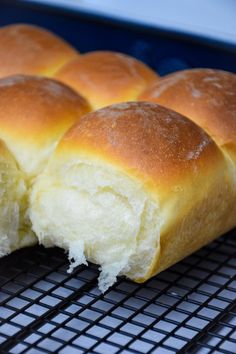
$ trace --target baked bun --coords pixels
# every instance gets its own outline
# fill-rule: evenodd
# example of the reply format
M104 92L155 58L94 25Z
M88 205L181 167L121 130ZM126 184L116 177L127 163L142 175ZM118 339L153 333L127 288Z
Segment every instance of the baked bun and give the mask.
M40 75L51 76L62 66L68 61L77 56L78 52L71 46L62 39L51 32L45 29L36 26L24 24L13 24L0 28L0 78L3 77L15 74L21 74Z
M138 98L141 100L158 103L174 110L188 117L204 129L227 154L236 162L236 74L218 70L206 69L193 69L181 71L168 75L157 82Z
M30 215L34 230L38 236L40 242L46 246L56 245L67 250L72 263L71 269L87 260L100 265L102 271L99 281L100 290L104 291L114 283L117 275L124 275L138 282L142 282L193 252L226 231L235 226L235 180L227 160L213 141L202 129L186 118L175 112L152 103L137 102L114 105L88 114L68 131L61 140L43 173L36 179L31 195Z
M30 230L28 226L30 221L27 218L26 209L27 191L22 172L19 169L16 162L4 143L0 139L0 196L1 194L0 203L0 257L5 256L16 249L36 243L36 238Z
M9 149L16 159L21 170L25 173L28 178L32 178L42 170L58 141L65 132L70 127L86 113L89 111L88 103L80 96L68 87L56 81L40 77L19 75L17 76L11 76L0 80L0 138L4 140Z
M136 100L137 96L149 86L153 82L158 78L157 74L146 65L134 58L124 54L106 51L95 51L80 56L69 62L56 74L55 78L67 84L73 88L88 100L93 108L96 109L115 103L131 100Z

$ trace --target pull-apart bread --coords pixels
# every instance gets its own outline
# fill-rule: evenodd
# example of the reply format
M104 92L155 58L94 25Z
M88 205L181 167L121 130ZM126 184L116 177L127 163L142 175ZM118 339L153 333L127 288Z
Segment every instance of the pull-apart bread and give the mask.
M36 239L31 230L28 212L28 198L34 179L43 169L47 162L50 155L63 134L90 109L88 103L74 91L62 84L53 80L40 77L17 75L4 78L0 80L0 137L5 143L7 148L1 142L0 149L0 191L1 195L0 210L0 256L4 255L17 248L35 243ZM20 234L17 236L17 229Z
M98 51L81 54L69 44L49 31L32 25L16 24L0 28L0 79L0 101L0 257L16 249L33 244L38 240L47 247L56 245L65 249L69 253L70 270L89 261L100 265L101 273L99 280L100 289L104 291L115 282L117 275L123 275L138 282L143 282L236 226L236 75L219 70L196 69L177 72L161 78L145 64L125 54L106 51ZM54 77L57 81L40 76Z
M46 29L37 26L26 24L12 24L0 28L0 78L11 75L22 74L52 76L66 63L76 57L79 53L68 43L67 43L61 38Z
M156 104L140 102L130 102L111 106L88 114L70 129L62 138L43 173L37 178L32 191L30 215L34 230L42 243L46 246L56 245L67 250L72 263L71 267L90 261L100 265L102 270L99 283L102 292L113 284L117 275L124 275L138 282L142 282L193 252L233 227L236 223L235 178L229 161L209 136L202 129L180 114Z
M139 95L160 77L154 71L145 64L138 60L130 56L121 53L106 51L96 51L81 55L65 64L55 75L54 77L59 80L70 86L88 100L93 109L98 109L113 104L128 101L136 100Z
M12 24L0 28L0 78L15 74L42 75L48 77L53 77L63 82L71 87L88 100L93 109L97 109L112 104L125 101L134 100L149 86L159 78L158 74L142 62L128 55L120 53L108 51L97 51L81 54L62 38L48 30L34 25L26 24Z
M213 139L220 148L236 163L236 75L225 71L209 69L191 69L170 74L158 81L140 95L139 99L160 104L176 111L186 116L204 129Z

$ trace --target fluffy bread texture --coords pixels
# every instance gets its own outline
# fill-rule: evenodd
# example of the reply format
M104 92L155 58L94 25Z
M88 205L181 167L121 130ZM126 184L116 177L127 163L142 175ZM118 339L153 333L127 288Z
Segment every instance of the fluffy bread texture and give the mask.
M70 88L54 80L35 76L17 75L5 78L0 80L0 136L5 142L7 146L17 160L20 168L30 179L41 172L55 146L63 134L76 122L86 113L90 110L88 103L80 96Z
M46 164L50 155L63 134L90 109L88 103L74 91L62 84L53 80L39 77L20 75L5 78L0 80L0 138L4 140L9 150L6 160L2 162L0 154L0 193L1 197L0 208L0 257L18 248L36 243L36 238L31 230L31 224L28 216L29 194L35 176L41 172ZM0 146L0 153L4 149ZM10 151L14 157L10 156Z
M28 226L30 223L27 213L27 189L24 180L24 176L17 166L16 162L4 143L0 139L0 257L4 256L17 249L25 246L29 246L36 243L36 238Z
M137 102L118 104L90 113L64 135L43 173L36 179L31 195L30 217L35 231L41 243L48 247L56 245L68 251L72 267L90 261L100 265L102 270L99 281L100 290L104 291L113 283L118 275L124 275L138 282L142 282L193 252L235 226L235 181L230 164L213 141L202 129L186 118L175 112L152 103Z
M227 154L236 162L236 75L225 71L209 69L191 69L170 74L158 81L144 92L139 98L142 101L147 101L157 103L174 110L188 117L204 129Z
M31 25L25 24L13 24L0 28L0 78L11 75L20 74L38 75L53 76L54 73L67 62L74 58L78 55L78 52L61 38L46 29Z
M120 53L105 51L96 51L81 55L68 63L56 73L55 78L67 84L73 88L89 101L94 110L96 109L116 103L134 100L152 83L158 79L158 75L145 64L138 60L130 56Z

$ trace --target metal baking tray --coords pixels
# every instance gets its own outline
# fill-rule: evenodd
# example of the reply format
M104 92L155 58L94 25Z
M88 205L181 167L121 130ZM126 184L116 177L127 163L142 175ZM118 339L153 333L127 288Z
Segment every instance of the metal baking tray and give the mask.
M149 353L158 354L191 353L205 354L210 353L236 353L236 229L215 241L186 259L143 284L137 284L120 277L117 283L104 294L100 293L97 287L98 268L92 264L88 267L80 266L71 274L67 273L68 264L66 255L59 248L45 249L39 246L18 251L0 260L0 353L26 353L30 354L47 353L74 354L89 353L108 354ZM236 48L225 44L187 35L139 26L132 24L112 21L107 18L93 16L83 13L59 10L56 6L46 7L18 1L0 1L0 25L17 22L27 22L47 27L62 36L74 45L82 52L100 49L121 51L137 57L151 66L162 75L175 70L193 67L209 67L225 69L236 72Z

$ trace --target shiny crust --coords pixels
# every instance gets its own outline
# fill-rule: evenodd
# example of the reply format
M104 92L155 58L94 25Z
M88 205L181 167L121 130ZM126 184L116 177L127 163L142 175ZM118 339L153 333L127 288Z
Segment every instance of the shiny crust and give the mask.
M193 69L177 72L169 75L158 81L139 97L140 100L158 103L174 110L188 117L203 128L216 142L220 146L224 147L232 154L236 155L236 75L225 71L206 69Z
M73 88L89 100L94 109L100 108L112 104L136 99L139 94L143 91L153 82L158 79L158 75L146 65L134 58L124 54L106 51L98 51L96 52L91 52L80 56L67 64L57 73L55 77Z
M54 80L40 77L18 75L5 78L0 80L0 135L6 134L13 136L18 140L26 143L39 144L43 141L54 137L61 130L66 130L66 127L70 127L77 119L90 110L87 102L75 92L68 87Z
M79 152L94 155L109 161L110 163L120 165L132 174L140 175L144 179L156 185L169 185L170 181L178 181L182 184L185 178L193 177L197 173L205 173L208 169L212 167L221 156L216 146L206 133L192 122L186 118L177 113L155 104L140 102L129 102L110 106L91 113L87 115L77 124L72 127L65 135L59 145L57 152L70 149L67 153L76 154Z
M65 132L69 128L85 114L89 112L90 108L87 102L80 96L70 88L54 80L40 77L18 75L5 78L0 80L0 136L6 143L8 147L14 155L18 154L18 162L25 153L40 154L47 149L51 149L52 145L56 143ZM38 156L32 156L32 159L37 160Z
M14 24L0 28L0 50L1 54L0 59L0 77L16 74L42 74L47 76L51 76L63 65L68 61L77 56L78 52L71 46L62 39L51 32L45 29L36 26L24 24Z

